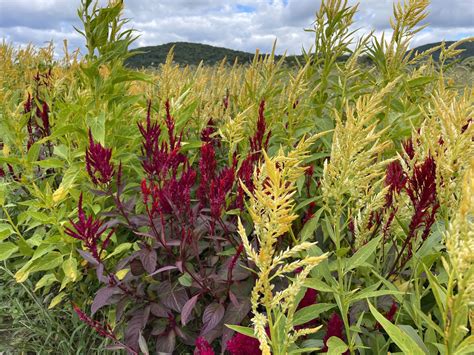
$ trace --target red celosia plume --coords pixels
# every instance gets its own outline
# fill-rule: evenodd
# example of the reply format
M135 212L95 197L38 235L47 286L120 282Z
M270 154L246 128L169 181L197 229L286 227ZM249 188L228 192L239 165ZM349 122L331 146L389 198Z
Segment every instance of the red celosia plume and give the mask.
M102 146L99 142L95 143L92 134L91 130L89 130L89 145L86 151L86 169L93 183L97 185L102 184L107 184L111 181L114 174L114 167L111 161L112 149L108 149Z

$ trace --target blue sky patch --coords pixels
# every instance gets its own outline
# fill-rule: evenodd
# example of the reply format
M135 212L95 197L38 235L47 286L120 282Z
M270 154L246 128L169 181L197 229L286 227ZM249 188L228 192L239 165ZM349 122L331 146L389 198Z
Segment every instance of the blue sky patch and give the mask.
M256 8L252 6L247 5L237 4L235 7L237 11L237 12L244 13L251 13L256 11Z

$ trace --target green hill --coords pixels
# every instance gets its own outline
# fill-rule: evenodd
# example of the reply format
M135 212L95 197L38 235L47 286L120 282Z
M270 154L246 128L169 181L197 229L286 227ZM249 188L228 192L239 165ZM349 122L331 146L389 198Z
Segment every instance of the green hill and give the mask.
M214 65L221 62L225 58L227 58L227 62L231 64L237 59L241 63L251 63L255 53L251 53L203 44L183 42L177 42L175 43L169 43L155 46L143 47L132 50L132 52L138 52L137 54L129 58L126 63L130 67L134 68L151 67L156 67L165 62L168 54L174 45L174 62L184 65L197 65L202 61L207 65ZM474 56L474 42L467 42L458 47L466 50L460 55L460 59L463 60L468 57ZM421 52L440 44L440 42L416 47L415 51ZM287 64L291 65L296 63L296 59L303 60L302 56L288 56L286 59ZM439 50L433 53L434 60L438 60L439 56ZM446 42L447 47L455 42ZM277 61L282 56L276 56Z
M132 52L140 52L127 60L127 65L134 68L157 66L165 62L167 55L174 45L174 61L180 64L187 65L197 65L202 61L207 65L214 65L221 62L226 57L227 62L232 64L237 58L240 63L250 63L254 57L254 53L251 53L203 44L182 42L170 43L156 46L143 47L132 50ZM290 64L295 62L295 56L289 56L286 61ZM278 60L282 56L276 56Z

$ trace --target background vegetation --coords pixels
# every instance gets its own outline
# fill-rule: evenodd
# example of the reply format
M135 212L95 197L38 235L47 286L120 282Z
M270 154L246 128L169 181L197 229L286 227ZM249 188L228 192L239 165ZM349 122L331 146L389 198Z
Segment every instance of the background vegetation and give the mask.
M183 66L173 60L173 51L158 68L135 70L124 64L133 58L129 47L136 37L121 16L123 2L115 1L103 8L89 0L83 0L79 12L87 52L81 57L65 48L62 58L54 57L54 48L16 48L5 43L0 46L0 283L0 350L48 353L101 353L105 350L133 353L184 353L279 354L313 352L376 354L388 353L441 354L468 354L473 345L474 173L472 66L452 62L472 39L437 46L417 54L408 50L412 37L421 30L429 1L413 0L394 6L391 40L366 35L355 44L349 27L357 10L345 1L329 0L322 3L313 27L314 47L289 68L284 57L256 54L248 64Z

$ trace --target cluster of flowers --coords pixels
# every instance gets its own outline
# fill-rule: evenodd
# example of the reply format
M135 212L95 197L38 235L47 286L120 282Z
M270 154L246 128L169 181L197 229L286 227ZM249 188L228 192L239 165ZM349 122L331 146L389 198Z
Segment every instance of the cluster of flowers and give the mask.
M180 257L184 260L178 263L185 269L186 251L183 247L195 239L194 230L190 227L198 216L191 204L194 194L198 201L198 211L209 211L209 233L213 236L217 225L227 229L221 217L225 209L244 208L244 190L236 181L240 180L252 191L252 174L262 150L267 148L270 136L266 129L264 113L265 101L260 104L256 133L250 138L250 152L239 164L235 155L231 165L218 169L217 151L221 143L216 137L212 119L201 133L202 143L199 162L200 177L193 168L187 156L182 153L182 133L175 133L175 122L171 114L169 102L165 104L166 113L164 125L168 133L165 140L162 136L162 127L151 119L151 104L148 105L146 122L137 124L142 137L142 166L146 176L141 183L141 194L151 232L156 240L173 256L172 246L168 245L162 231L168 231L173 235L181 235ZM415 166L412 176L408 176L399 165L394 163L388 168L386 181L389 186L386 209L392 208L394 196L405 189L415 205L425 213L415 214L410 225L414 231L422 224L429 225L432 213L426 216L426 206L433 203L435 194L430 180L434 171L432 160L428 159L423 164ZM99 218L86 215L83 208L83 198L81 193L78 206L78 222L71 221L71 228L65 229L68 235L81 241L97 265L103 263L102 254L107 247L114 230L106 232L108 224ZM117 174L117 180L121 180L121 164L116 174L112 158L112 150L95 141L89 130L89 144L86 150L86 169L93 184L106 189L110 192L111 181ZM236 333L225 345L229 354L260 354L259 343L257 339ZM323 352L327 351L327 340L333 336L345 339L342 318L334 312L327 321ZM227 281L229 285L233 283L233 272L243 251L243 245L233 238L228 238L227 242L235 247L235 254L230 257L227 266ZM111 328L104 327L84 314L76 305L74 310L101 335L116 340ZM133 287L125 286L112 274L108 281L109 286L117 286L126 294L141 302L145 299L143 295L135 295ZM214 350L204 336L199 336L195 342L195 354L214 354ZM317 303L317 291L308 288L298 306L298 310ZM169 323L164 333L176 332L178 328L174 315L170 312L167 316ZM305 173L308 197L314 169L310 166ZM204 291L211 291L204 279L193 277L193 281ZM397 309L395 303L385 317L391 320ZM315 319L299 327L303 328L317 325L321 320ZM311 217L314 206L310 206L306 219ZM146 253L150 252L150 246L144 245ZM236 198L228 198L232 192ZM116 200L120 208L120 200L117 196ZM131 229L136 230L129 221Z
M50 120L49 116L50 112L50 108L46 101L42 97L42 88L49 88L52 77L51 69L45 73L37 73L34 78L35 87L33 97L29 92L26 101L24 104L24 114L29 115L27 126L28 138L27 147L28 151L36 141L42 138L49 136L51 133Z

